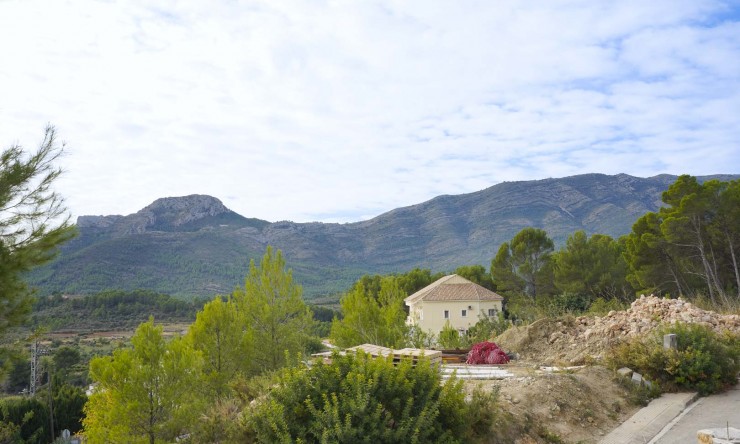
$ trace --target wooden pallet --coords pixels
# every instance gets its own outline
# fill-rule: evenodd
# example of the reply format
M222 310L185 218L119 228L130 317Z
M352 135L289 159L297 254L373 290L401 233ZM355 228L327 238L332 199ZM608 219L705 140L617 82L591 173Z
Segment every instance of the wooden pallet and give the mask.
M442 362L442 351L411 348L406 348L397 350L373 344L362 344L345 350L349 353L355 353L360 350L374 357L385 357L392 356L394 364L404 359L411 359L415 364L422 356L427 359L433 364L438 364Z

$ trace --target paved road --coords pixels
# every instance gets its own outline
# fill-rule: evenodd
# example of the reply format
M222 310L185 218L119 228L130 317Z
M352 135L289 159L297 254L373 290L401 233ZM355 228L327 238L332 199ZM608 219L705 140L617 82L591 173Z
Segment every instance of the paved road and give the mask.
M724 428L728 425L740 429L740 383L732 389L723 393L699 399L674 420L673 425L650 441L651 444L697 444L696 431L703 429Z

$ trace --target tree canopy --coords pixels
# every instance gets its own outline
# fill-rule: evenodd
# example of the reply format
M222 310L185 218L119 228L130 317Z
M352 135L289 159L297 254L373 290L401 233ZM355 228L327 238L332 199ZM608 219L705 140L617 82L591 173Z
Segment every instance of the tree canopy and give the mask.
M24 273L53 259L59 245L74 236L75 228L70 222L63 198L52 189L53 185L63 171L55 165L64 148L57 142L55 129L48 125L40 146L36 152L28 154L18 144L0 152L0 333L25 321L31 309L31 291L23 279Z
M591 300L601 297L605 299L619 298L621 300L627 300L633 296L633 290L626 280L627 266L622 254L624 249L623 245L606 235L596 234L588 237L582 229L567 237L566 245L553 255L554 263L554 278L557 289L563 292L588 295Z
M393 276L388 276L380 280L380 288L376 295L367 290L361 281L347 294L340 301L343 315L343 319L333 319L330 336L339 347L349 347L365 343L370 343L390 347L400 348L405 344L408 328L405 323L406 315L403 305L403 301L407 293L400 288L398 280Z
M511 242L503 242L491 264L491 272L498 290L523 293L536 300L539 295L547 294L552 288L552 267L551 258L554 248L554 244L545 231L537 228L529 227L523 229L512 238Z
M625 255L629 268L627 278L638 289L691 296L702 294L708 297L715 303L724 303L740 298L740 197L740 180L725 182L713 180L700 184L695 177L683 175L663 193L662 200L666 205L656 213L648 213L636 221L630 234L625 241Z
M194 350L183 340L178 338L168 342L164 339L162 326L154 326L154 319L139 326L131 340L133 348L116 350L113 355L94 358L90 363L90 377L96 386L85 407L84 429L87 441L94 443L174 442L175 438L182 434L197 416L200 410L197 390L200 380L202 362L200 354Z
M236 308L244 317L247 328L251 329L254 343L259 345L260 352L253 355L253 361L258 372L278 369L284 365L286 352L291 355L303 351L307 340L311 334L314 321L312 314L303 300L301 287L293 282L292 271L287 268L281 250L274 251L268 246L260 264L251 261L244 288L236 289L232 295Z

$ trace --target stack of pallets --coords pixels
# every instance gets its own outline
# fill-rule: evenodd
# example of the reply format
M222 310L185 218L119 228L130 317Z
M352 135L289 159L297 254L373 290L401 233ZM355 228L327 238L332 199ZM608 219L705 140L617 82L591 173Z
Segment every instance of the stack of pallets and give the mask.
M428 350L412 348L406 348L397 350L373 344L362 344L345 350L349 353L355 353L360 350L374 357L382 357L393 356L393 363L397 363L404 359L410 359L414 365L419 359L422 356L429 360L431 364L440 364L442 361L442 351Z

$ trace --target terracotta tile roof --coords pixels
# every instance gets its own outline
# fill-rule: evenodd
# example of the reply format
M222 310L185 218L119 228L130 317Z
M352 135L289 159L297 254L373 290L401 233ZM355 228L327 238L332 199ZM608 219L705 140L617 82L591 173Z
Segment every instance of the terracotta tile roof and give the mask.
M443 277L426 287L409 296L405 300L406 304L410 305L418 301L496 301L503 300L502 296L455 274Z

